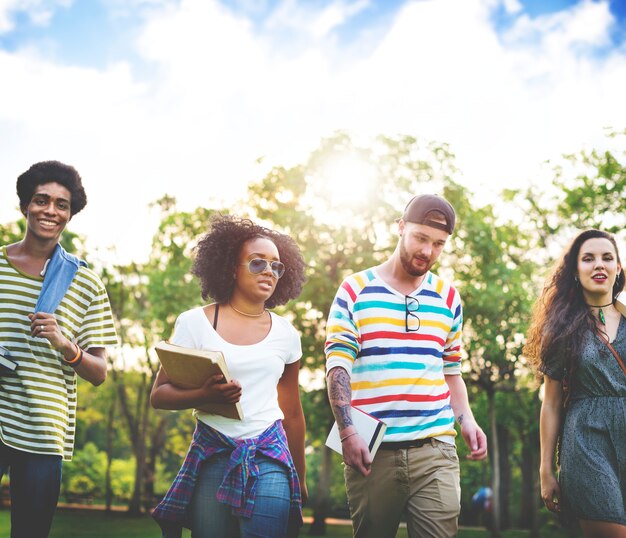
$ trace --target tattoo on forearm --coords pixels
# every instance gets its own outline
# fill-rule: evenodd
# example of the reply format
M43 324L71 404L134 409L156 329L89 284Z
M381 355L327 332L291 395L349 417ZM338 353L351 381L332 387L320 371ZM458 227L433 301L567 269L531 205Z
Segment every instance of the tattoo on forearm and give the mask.
M330 404L337 423L340 430L344 429L349 426L353 425L350 406L351 400L351 389L350 378L347 372L342 368L337 367L332 369L328 376L328 391Z
M460 426L461 425L462 425L464 418L464 414L460 414L457 418L457 420Z
M347 372L342 368L336 367L329 373L328 382L329 400L336 402L350 403L351 399L351 389L350 378Z
M333 406L333 410L338 426L339 430L342 430L353 424L351 417L351 413L350 406Z

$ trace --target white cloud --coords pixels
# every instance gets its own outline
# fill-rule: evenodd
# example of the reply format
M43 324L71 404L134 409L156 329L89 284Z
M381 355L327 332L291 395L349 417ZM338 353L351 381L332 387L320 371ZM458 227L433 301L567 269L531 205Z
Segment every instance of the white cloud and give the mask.
M284 0L265 24L255 24L212 0L183 0L179 5L162 0L137 0L140 7L150 7L134 46L147 65L136 66L130 60L99 70L55 65L27 47L15 53L0 52L0 69L6 82L0 88L0 143L4 149L0 169L6 184L34 162L52 157L75 164L85 179L90 203L71 228L88 235L92 245L116 245L123 259L145 256L158 217L146 205L166 192L176 195L185 208L222 202L227 205L244 194L246 183L263 173L254 160L265 155L265 164L294 164L306 158L321 137L343 128L360 135L407 133L451 143L466 183L491 189L523 184L536 176L543 160L602 141L604 125L625 126L626 52L618 48L601 57L589 52L606 44L613 24L606 2L585 1L570 10L529 20L521 15L505 35L496 34L489 10L503 4L508 13L519 13L518 0L427 0L407 3L388 26L363 33L348 47L335 38L335 31L368 6L363 1L333 3L315 12L310 5ZM0 223L16 218L15 201L6 196L0 197Z
M568 10L531 19L525 15L520 17L507 36L507 40L512 44L516 41L529 42L534 40L538 41L540 46L550 51L560 53L572 46L578 44L590 46L603 46L609 43L609 30L615 21L610 11L608 2L597 2L589 0L584 0Z
M19 12L25 13L32 22L38 25L43 26L48 24L56 8L60 6L67 6L71 4L73 0L0 0L0 35L8 32L14 29L14 17Z
M503 2L504 8L506 12L511 14L520 12L523 8L523 6L519 0L503 0Z
M318 39L324 38L333 30L345 23L351 18L366 9L371 3L367 0L359 0L351 2L335 1L319 9L312 4L301 3L296 0L285 0L279 6L266 23L266 27L271 31L275 30L283 31L287 28L292 29L301 34Z

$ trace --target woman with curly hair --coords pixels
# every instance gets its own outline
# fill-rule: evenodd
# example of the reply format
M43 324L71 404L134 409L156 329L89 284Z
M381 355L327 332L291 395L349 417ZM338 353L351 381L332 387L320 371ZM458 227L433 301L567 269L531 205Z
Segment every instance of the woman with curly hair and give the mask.
M540 419L541 461L540 466L541 494L547 509L565 516L578 519L585 537L626 538L626 375L619 357L626 357L626 321L614 305L615 298L623 290L625 280L615 239L608 233L593 229L579 233L556 266L536 305L525 352L543 376L545 390ZM558 481L555 475L555 451L560 468Z
M214 376L198 389L182 389L173 385L161 368L152 390L151 401L154 408L167 409L195 408L206 402L240 402L244 417L241 421L196 410L197 426L187 457L173 485L153 514L167 536L180 536L182 525L191 528L193 538L243 536L281 537L296 534L302 523L301 501L306 499L304 444L305 422L299 395L298 372L302 352L299 334L287 320L267 310L299 296L304 279L304 263L298 247L290 237L255 224L250 220L229 216L213 218L211 229L198 243L192 272L200 280L203 299L214 298L214 303L182 313L176 322L172 343L191 348L222 351L233 380L227 384L222 376Z

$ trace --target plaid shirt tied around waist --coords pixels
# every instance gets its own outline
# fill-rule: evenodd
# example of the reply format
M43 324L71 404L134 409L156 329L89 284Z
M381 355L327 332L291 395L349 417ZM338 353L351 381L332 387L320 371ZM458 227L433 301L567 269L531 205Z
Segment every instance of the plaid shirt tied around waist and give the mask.
M196 428L186 457L183 464L166 495L153 511L151 516L163 527L176 523L189 528L187 509L191 499L201 464L216 454L230 451L230 457L223 480L217 492L217 500L232 507L233 516L251 517L254 507L258 473L258 468L255 459L257 453L261 454L283 464L288 471L291 497L290 520L294 519L299 528L302 524L301 497L299 481L288 447L286 435L281 421L276 421L257 437L245 439L235 439L225 435L201 421L197 421Z

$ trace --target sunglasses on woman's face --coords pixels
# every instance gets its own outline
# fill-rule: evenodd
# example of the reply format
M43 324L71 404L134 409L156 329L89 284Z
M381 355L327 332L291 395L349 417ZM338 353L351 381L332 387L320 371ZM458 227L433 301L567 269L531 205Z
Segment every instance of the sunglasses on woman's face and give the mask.
M255 258L247 262L239 265L245 265L248 267L248 271L253 274L259 274L265 271L269 265L271 269L273 276L278 279L282 277L285 271L285 266L282 262L278 261L272 261L259 258Z

